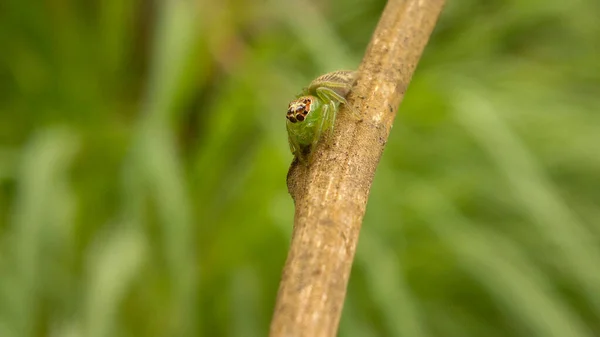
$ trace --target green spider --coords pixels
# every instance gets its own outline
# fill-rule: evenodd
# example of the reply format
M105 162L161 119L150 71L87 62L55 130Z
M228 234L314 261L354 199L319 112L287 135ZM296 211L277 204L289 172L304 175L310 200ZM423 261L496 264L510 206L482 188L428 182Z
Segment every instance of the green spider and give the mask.
M291 152L300 162L307 163L313 149L323 134L328 131L331 136L340 104L346 104L349 109L357 118L361 117L347 104L346 97L356 80L357 71L335 71L323 75L315 79L289 105L286 116L286 124Z

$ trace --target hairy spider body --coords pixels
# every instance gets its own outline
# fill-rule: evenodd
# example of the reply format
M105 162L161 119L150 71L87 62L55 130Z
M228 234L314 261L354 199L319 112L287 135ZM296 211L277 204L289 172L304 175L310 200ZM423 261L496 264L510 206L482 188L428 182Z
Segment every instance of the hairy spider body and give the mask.
M286 116L286 124L291 152L302 162L306 163L315 146L325 132L333 134L333 128L340 104L347 104L346 98L356 79L356 71L337 71L322 75L311 82L294 101L289 104ZM349 110L358 117L358 114L348 105Z

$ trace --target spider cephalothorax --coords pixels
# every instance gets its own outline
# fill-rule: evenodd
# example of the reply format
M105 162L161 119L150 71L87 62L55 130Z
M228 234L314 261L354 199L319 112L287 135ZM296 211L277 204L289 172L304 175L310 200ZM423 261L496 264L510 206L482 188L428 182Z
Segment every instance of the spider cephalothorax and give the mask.
M306 117L311 110L311 106L313 102L313 98L309 96L305 96L299 98L295 100L290 103L287 112L286 117L289 121L293 123L305 121Z

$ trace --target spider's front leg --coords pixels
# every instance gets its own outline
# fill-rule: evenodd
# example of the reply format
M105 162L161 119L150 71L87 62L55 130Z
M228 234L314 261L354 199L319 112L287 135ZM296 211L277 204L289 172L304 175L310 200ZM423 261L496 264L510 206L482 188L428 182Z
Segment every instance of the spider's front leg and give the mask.
M316 93L323 101L328 102L332 101L337 103L346 105L348 109L358 120L362 120L360 114L350 105L348 103L345 97L342 96L332 89L327 87L320 87L315 89Z
M339 104L331 100L324 106L328 107L328 110L326 115L325 113L323 118L325 122L325 127L327 127L329 131L328 133L329 139L329 141L332 141L333 137L334 129L335 122L339 108Z
M286 123L286 127L288 132L288 142L292 153L300 162L305 163L306 163L306 159L302 150L302 148L295 137L292 137L292 132L290 129L289 124Z
M312 159L312 154L317 145L320 140L323 133L324 128L327 128L327 124L326 123L328 119L331 112L330 111L329 104L324 104L322 107L322 117L318 128L315 129L315 133L310 147L311 150L310 155Z

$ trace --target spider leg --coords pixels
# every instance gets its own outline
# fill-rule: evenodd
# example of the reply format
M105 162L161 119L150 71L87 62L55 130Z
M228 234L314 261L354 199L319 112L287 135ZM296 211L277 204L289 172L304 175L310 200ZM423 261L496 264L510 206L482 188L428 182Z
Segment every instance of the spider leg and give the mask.
M327 123L329 126L329 137L332 138L333 136L334 126L337 115L338 110L339 108L334 101L330 101L330 103L326 105L328 106L330 110L324 118L325 119L327 119Z
M333 90L329 88L325 87L320 87L315 89L317 96L318 96L325 101L332 101L336 102L340 104L345 104L348 109L357 119L362 120L359 113L350 105L348 103L346 99Z
M311 146L313 149L314 147L320 139L323 132L324 126L325 128L325 123L329 115L329 105L325 104L322 109L323 109L322 114L323 114L319 128L316 131L316 133Z
M323 109L322 114L323 114L319 126L315 129L315 133L312 141L310 145L310 151L308 154L308 162L311 163L313 158L314 151L323 133L323 129L326 127L325 122L327 117L329 113L328 111L329 107L326 103L322 108Z
M295 138L290 135L294 132L289 128L289 123L286 123L286 126L288 134L288 141L290 148L290 149L293 154L300 162L305 163L306 163L306 161L300 145Z

